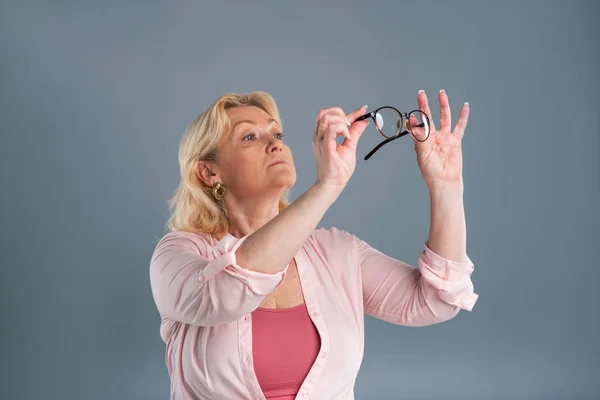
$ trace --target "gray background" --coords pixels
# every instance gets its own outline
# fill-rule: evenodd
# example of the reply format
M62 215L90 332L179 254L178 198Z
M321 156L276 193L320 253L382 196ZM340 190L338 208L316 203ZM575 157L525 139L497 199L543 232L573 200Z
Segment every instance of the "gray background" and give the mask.
M471 114L464 140L464 174L469 254L476 266L472 277L479 300L471 313L464 311L448 322L424 328L401 327L366 317L366 352L356 385L356 399L571 399L600 397L599 294L600 179L599 155L599 1L470 1L303 3L266 2L217 5L206 2L97 1L88 3L13 1L0 6L0 88L1 280L0 399L167 399L169 386L157 314L151 295L148 273L150 257L168 216L166 201L179 182L178 143L188 123L218 96L229 91L267 90L275 96L282 114L287 141L294 155L299 177L290 197L294 200L315 181L311 136L318 108L338 105L349 111L367 103L371 108L391 104L405 111L415 108L418 89L427 91L436 123L440 119L436 93L443 87L449 94L455 124L462 101L471 102ZM321 222L348 230L380 250L414 265L429 230L429 197L408 138L385 147L366 163L362 158L380 139L371 126L359 142L357 170L345 191Z

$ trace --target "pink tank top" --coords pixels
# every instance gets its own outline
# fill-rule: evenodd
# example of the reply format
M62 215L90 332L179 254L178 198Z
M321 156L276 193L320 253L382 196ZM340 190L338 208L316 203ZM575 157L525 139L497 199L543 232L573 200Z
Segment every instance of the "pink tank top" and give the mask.
M305 378L312 366L320 349L320 336L309 315L305 303L294 307L282 309L257 308L252 314L252 337L254 368L260 386L267 400L294 400Z

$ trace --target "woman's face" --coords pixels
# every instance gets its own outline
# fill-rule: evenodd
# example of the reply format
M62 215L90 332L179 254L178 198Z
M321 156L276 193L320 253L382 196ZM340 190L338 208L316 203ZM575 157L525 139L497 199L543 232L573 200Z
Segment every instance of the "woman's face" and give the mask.
M229 118L231 130L219 145L219 162L217 170L218 180L227 187L228 192L238 197L249 196L263 196L271 194L278 198L282 192L293 186L296 180L296 173L291 152L288 146L284 144L281 127L262 109L252 106L241 106L226 110Z

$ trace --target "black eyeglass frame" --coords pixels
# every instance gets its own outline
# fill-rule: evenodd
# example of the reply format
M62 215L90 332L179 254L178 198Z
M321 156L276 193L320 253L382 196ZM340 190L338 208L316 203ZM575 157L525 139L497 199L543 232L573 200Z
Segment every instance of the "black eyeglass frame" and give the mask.
M363 159L366 160L373 156L376 151L386 144L406 135L411 132L408 130L401 132L401 126L405 125L404 120L410 125L410 121L409 117L412 113L417 112L421 113L427 121L427 134L424 140L419 140L416 136L412 135L417 141L422 142L426 141L429 137L431 124L428 116L424 111L417 109L413 110L408 113L403 113L394 107L392 106L382 106L357 118L355 122L364 120L368 118L372 119L377 130L385 139L371 150ZM378 111L388 108L392 109L398 113L400 123L398 127L398 132L394 136L388 137L380 130L375 117ZM426 125L422 123L416 127L422 127Z

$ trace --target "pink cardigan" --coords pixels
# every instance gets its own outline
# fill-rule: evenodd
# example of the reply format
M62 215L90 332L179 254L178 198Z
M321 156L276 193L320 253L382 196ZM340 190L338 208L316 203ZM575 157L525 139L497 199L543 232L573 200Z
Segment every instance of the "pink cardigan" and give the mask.
M315 230L295 255L306 307L320 337L320 347L317 357L301 385L297 399L353 399L355 381L362 361L364 346L364 314L398 325L424 326L442 322L455 317L460 309L471 311L477 299L470 276L474 268L473 263L459 263L444 259L425 246L418 258L418 268L383 254L352 234L336 228ZM237 266L235 252L245 239L227 235L217 242L212 236L176 231L162 237L155 248L150 264L150 280L153 297L161 317L160 336L166 344L166 362L171 382L171 399L265 399L257 378L253 353L253 314L265 296L281 283L288 269L275 274L260 273Z

